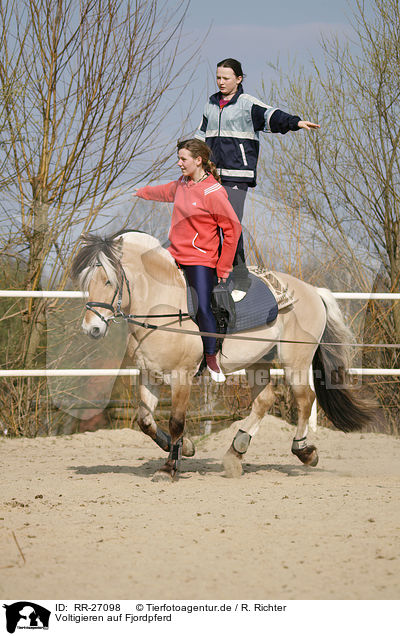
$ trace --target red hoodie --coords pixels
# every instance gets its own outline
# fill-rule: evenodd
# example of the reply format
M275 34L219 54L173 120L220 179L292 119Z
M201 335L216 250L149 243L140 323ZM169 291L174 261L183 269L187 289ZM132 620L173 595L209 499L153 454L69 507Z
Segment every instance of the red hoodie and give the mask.
M168 250L178 263L184 265L201 265L216 268L218 278L226 278L231 270L238 240L242 230L240 222L230 203L225 189L216 180L213 176L209 175L206 179L197 183L184 177L164 185L143 187L135 193L139 197L148 200L170 202L174 202L169 238L171 244ZM218 254L220 239L219 227L222 229L224 237L220 257Z

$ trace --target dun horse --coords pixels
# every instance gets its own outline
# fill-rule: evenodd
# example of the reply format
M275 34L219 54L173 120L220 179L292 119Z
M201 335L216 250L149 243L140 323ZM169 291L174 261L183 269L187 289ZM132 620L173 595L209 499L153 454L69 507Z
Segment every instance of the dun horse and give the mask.
M186 283L183 276L171 256L153 236L140 232L130 231L105 239L92 235L85 236L85 243L73 261L72 276L89 295L82 327L84 332L95 339L106 335L110 320L119 315L129 316L130 335L128 344L130 358L139 371L140 402L138 412L139 428L168 453L167 461L155 477L176 477L181 455L194 455L194 445L184 435L186 410L188 406L192 382L203 356L202 342L196 325L188 318L181 318L187 311ZM346 432L358 430L373 417L373 405L349 385L346 370L349 365L349 341L351 336L330 290L317 288L286 274L278 274L297 299L294 305L279 312L273 323L246 331L224 340L220 365L225 374L244 368L250 373L269 364L262 359L276 344L278 360L293 391L298 411L298 421L291 451L304 463L315 467L318 461L317 448L307 442L308 423L315 395L309 383L309 368L312 363L316 398L328 417L337 428ZM251 413L238 423L238 431L224 457L225 472L231 476L241 474L241 465L251 439L256 433L262 419L274 402L274 393L268 373L264 373L260 382L253 384ZM168 435L157 426L154 415L159 395L159 382L154 382L155 377L165 379L171 386L171 410Z

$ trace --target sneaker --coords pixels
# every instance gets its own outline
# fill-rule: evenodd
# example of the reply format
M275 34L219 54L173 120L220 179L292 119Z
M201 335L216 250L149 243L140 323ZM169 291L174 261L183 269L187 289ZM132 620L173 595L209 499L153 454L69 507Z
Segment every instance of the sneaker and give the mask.
M251 285L251 280L247 269L244 265L241 269L237 268L233 273L233 285L234 289L231 293L234 302L238 302L244 298L249 289Z
M232 299L233 299L235 303L239 302L245 297L247 292L239 289L234 289L231 293Z
M221 371L216 358L216 354L206 354L206 358L207 368L210 374L212 379L216 382L224 382L226 379L225 375Z

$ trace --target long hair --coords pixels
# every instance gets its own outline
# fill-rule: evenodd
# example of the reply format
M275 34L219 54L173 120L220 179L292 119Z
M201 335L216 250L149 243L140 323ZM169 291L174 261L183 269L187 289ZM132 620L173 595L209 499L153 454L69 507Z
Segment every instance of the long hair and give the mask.
M220 177L218 173L215 165L210 159L211 151L207 144L201 140L193 138L188 140L178 141L177 146L177 150L178 152L183 149L187 149L190 153L193 158L202 157L202 166L205 171L211 173L216 180L220 182Z

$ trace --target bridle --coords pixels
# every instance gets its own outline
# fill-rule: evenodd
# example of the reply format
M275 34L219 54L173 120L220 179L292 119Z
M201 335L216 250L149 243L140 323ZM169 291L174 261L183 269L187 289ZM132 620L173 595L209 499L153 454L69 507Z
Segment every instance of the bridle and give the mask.
M131 304L131 291L128 278L124 269L120 262L119 267L121 274L121 282L117 285L110 303L91 301L87 302L85 306L87 310L91 311L103 321L108 326L109 320L116 323L120 322L118 318L148 329L151 328L155 329L159 327L137 321L138 318L170 318L175 317L179 319L179 323L181 326L183 317L190 317L190 313L183 313L180 309L178 313L166 314L148 314L144 315L126 314L122 309L122 301L124 286L125 283L129 298L129 304ZM105 309L111 312L110 316L104 316L95 308L100 308ZM104 267L100 261L96 261L96 267ZM114 307L115 298L117 301L116 307Z
M124 318L125 315L121 308L122 304L123 291L125 282L129 297L129 301L131 301L131 295L130 286L125 271L119 262L119 266L121 274L121 281L117 286L114 292L114 294L110 303L91 301L86 303L86 309L93 312L98 317L107 325L110 320L114 322L120 322L116 319L120 317ZM106 317L101 314L96 308L102 308L111 311L111 315ZM104 268L100 261L96 261L96 267L102 267ZM117 303L115 308L114 306L114 302L117 297Z
M116 323L120 322L117 318L148 330L156 330L191 335L212 337L242 341L259 342L305 344L314 346L319 343L312 341L302 341L246 336L239 334L229 334L206 332L183 329L181 327L183 318L191 318L190 313L185 313L180 310L176 313L166 314L147 314L143 315L133 314L126 314L122 309L122 302L124 283L126 287L131 304L131 292L129 282L124 269L121 263L118 264L121 272L121 281L116 288L112 299L110 303L91 301L86 303L86 309L93 312L97 316L107 325L111 320ZM394 344L380 343L378 344L327 342L322 343L327 346L342 346L347 345L355 347L359 347L376 349L381 348L396 349L400 349L400 344ZM139 320L150 318L179 318L179 329L163 325L157 325ZM108 310L112 312L110 316L106 317L101 314L96 308L100 308ZM103 267L99 260L95 265ZM117 297L117 304L114 308L114 302Z

